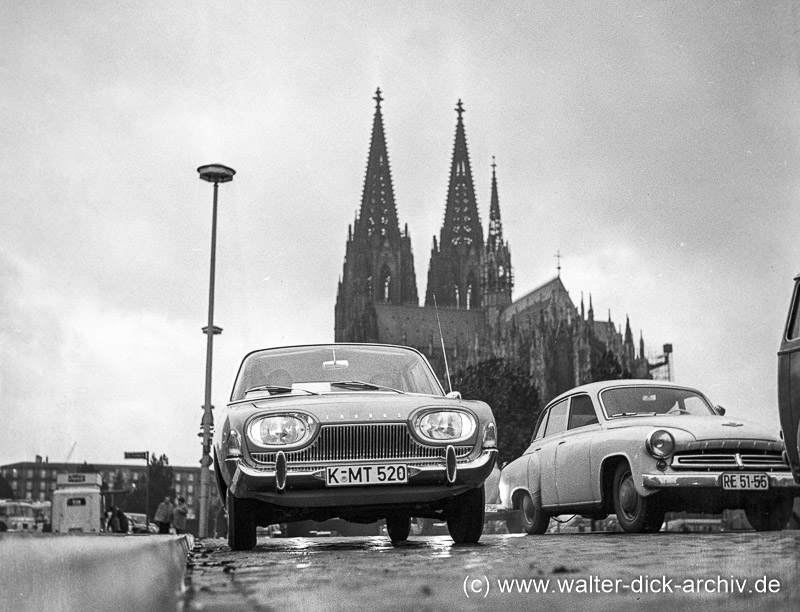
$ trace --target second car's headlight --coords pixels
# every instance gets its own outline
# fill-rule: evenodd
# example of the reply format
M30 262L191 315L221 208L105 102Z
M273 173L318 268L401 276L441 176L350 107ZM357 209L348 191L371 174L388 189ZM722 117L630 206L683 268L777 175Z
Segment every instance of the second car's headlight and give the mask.
M261 446L278 446L287 447L302 443L310 436L313 423L306 420L305 415L271 415L255 419L250 424L247 429L248 437L254 443Z
M466 439L473 435L476 427L474 418L469 413L458 411L434 411L423 414L416 422L416 429L422 437L435 441L450 441Z
M646 439L646 446L650 455L657 459L662 459L671 456L675 450L675 442L673 437L667 430L656 430Z

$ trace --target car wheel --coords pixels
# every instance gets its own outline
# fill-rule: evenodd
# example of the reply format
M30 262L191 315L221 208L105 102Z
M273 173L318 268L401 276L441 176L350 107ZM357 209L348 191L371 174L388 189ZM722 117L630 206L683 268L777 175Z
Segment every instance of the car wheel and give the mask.
M255 546L257 541L256 526L256 501L249 499L241 499L229 492L227 496L228 524L228 544L232 550L252 550Z
M792 515L793 503L793 498L785 496L779 497L761 497L749 500L745 508L745 514L750 525L757 531L780 531L787 525Z
M520 512L516 513L513 517L507 521L508 525L509 531L513 533L542 534L546 532L549 525L550 516L543 510L541 502L541 491L535 491L532 495L527 492L524 493L520 501L519 508Z
M407 516L388 516L386 519L386 524L387 532L392 543L399 543L407 540L409 536L411 528L411 518Z
M477 543L482 533L484 524L485 508L485 495L483 486L479 486L451 499L446 510L446 519L449 532L454 542L458 544L467 543Z
M619 525L626 532L636 533L643 532L658 532L663 522L666 513L661 507L659 499L654 496L642 497L636 490L631 470L627 462L618 466L615 472L613 484L613 502Z

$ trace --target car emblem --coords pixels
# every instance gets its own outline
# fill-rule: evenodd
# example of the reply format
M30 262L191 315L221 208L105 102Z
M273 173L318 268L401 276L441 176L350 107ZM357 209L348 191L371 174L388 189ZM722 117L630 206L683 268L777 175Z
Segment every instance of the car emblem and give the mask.
M726 422L728 423L723 423L722 426L735 427L740 427L744 425L742 423L730 422Z

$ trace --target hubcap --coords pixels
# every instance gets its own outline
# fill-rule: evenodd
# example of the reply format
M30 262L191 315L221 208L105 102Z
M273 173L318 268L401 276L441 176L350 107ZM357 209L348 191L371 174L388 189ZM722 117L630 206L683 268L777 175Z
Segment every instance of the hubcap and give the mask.
M627 515L635 512L638 500L638 495L633 484L632 479L627 475L620 484L619 493L619 498L621 507Z

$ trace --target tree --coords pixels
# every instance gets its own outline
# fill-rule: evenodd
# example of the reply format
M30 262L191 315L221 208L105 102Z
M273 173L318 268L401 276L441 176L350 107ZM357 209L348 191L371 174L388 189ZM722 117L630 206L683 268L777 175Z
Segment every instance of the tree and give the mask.
M630 372L622 367L618 359L612 350L605 350L592 366L592 381L596 382L610 380L629 379L632 377Z
M140 478L132 491L120 505L122 510L128 512L145 512L145 500L149 495L149 503L146 511L151 520L154 515L158 504L166 497L174 498L175 494L174 483L174 472L169 463L168 457L164 454L157 458L155 453L151 452L149 468L149 493L147 489L148 473Z
M0 499L14 499L14 492L7 480L0 474Z
M503 359L495 357L480 362L456 373L455 384L464 399L472 399L484 401L492 408L498 430L499 464L510 461L520 456L529 445L532 433L541 410L539 393L527 374L521 368L513 366Z

